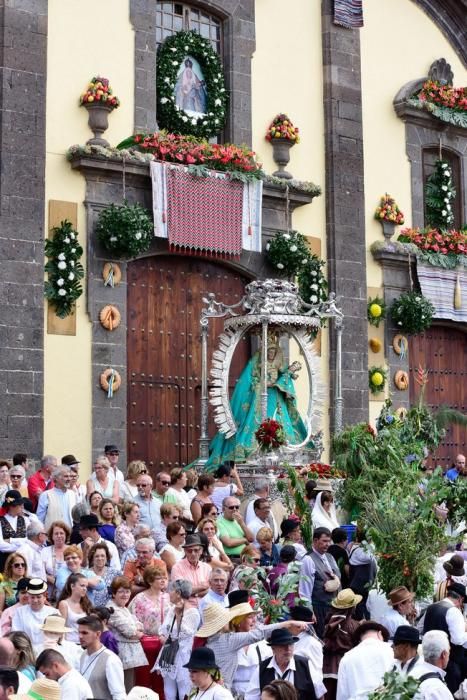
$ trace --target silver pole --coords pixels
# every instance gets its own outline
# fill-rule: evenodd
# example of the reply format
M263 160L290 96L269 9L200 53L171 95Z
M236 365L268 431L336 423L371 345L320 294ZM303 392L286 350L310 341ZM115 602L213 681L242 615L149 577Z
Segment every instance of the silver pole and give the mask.
M208 329L208 320L204 317L201 322L202 358L201 395L201 420L199 446L199 453L200 457L199 462L203 463L208 460L209 454L208 419L208 389L207 366L207 351Z
M337 434L343 430L343 408L342 385L342 317L335 317L336 335L336 352L335 383L335 404L334 425L334 429Z
M262 321L262 328L261 351L261 420L264 421L267 417L267 366L268 336L267 338L268 325L268 321Z

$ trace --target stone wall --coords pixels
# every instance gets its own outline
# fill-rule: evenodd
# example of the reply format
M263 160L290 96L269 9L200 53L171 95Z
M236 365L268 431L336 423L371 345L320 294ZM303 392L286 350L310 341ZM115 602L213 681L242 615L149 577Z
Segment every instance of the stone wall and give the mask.
M323 0L322 13L325 127L326 206L327 265L329 288L337 294L344 316L342 360L343 420L344 425L364 420L368 418L368 341L366 311L367 300L364 204L364 170L359 29L346 29L333 24L333 1ZM334 402L336 337L331 328L330 342L331 407Z
M47 0L10 0L0 4L0 149L2 162L0 176L0 329L2 348L0 352L0 392L2 403L0 415L0 457L10 457L14 452L25 451L33 460L41 457L43 437L43 347L44 317L43 283L44 247L44 210L46 69L47 47Z

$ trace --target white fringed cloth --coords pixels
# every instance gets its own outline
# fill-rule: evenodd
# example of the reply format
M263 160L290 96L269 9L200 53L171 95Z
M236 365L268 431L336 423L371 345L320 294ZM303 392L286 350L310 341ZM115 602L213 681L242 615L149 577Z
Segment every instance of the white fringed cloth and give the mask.
M175 252L193 253L224 257L239 257L243 250L261 253L262 181L256 180L246 183L230 179L226 173L221 173L211 170L206 178L190 174L186 166L152 160L150 164L152 182L154 229L155 236L168 239L170 248Z
M454 270L448 270L441 268L428 265L424 265L417 261L417 274L423 295L429 299L435 308L435 318L452 320L458 322L467 322L467 268L461 267ZM459 276L459 280L461 293L461 309L454 309L454 301L456 282Z

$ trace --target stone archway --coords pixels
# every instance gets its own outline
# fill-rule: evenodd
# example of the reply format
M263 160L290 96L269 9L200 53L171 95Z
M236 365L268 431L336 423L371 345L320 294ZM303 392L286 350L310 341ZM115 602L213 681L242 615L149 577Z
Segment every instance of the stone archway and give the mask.
M128 264L127 323L127 358L128 380L127 423L128 459L145 459L153 474L160 470L188 464L198 456L201 376L201 350L199 321L203 296L212 291L230 305L239 301L249 280L233 270L210 260L181 256L157 256L136 260ZM250 355L249 341L245 340L241 348L235 353L231 379L233 384ZM222 320L215 320L210 330L209 357L216 346L217 337L222 327ZM214 435L213 423L209 434Z

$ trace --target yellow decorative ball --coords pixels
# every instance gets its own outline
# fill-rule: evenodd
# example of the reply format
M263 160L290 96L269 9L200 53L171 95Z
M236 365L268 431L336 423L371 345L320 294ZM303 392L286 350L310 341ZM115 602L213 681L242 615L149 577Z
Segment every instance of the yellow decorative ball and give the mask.
M383 375L379 372L374 372L371 376L371 381L374 386L380 386L384 383L384 379Z
M376 318L380 317L382 313L382 309L380 305L376 303L372 303L370 307L370 313L372 317Z

